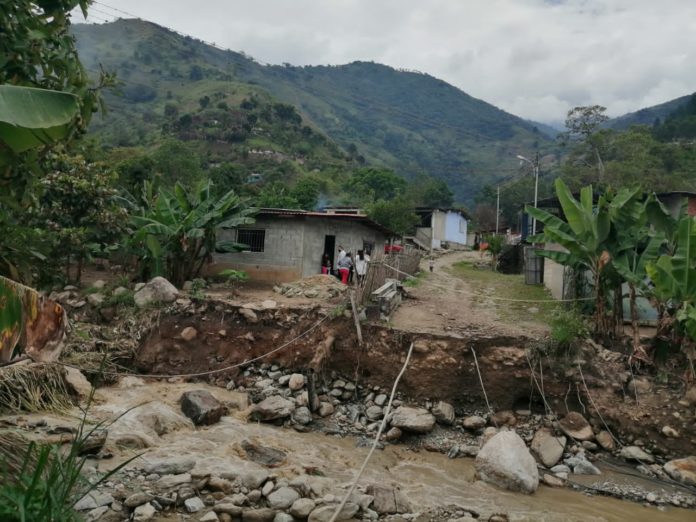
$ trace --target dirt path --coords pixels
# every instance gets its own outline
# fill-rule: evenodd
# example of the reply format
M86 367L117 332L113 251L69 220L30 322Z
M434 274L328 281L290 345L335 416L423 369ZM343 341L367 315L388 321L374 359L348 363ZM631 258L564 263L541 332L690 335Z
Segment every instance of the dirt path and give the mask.
M421 263L421 270L426 274L418 286L407 289L412 299L405 300L393 316L392 323L395 328L416 332L437 333L448 332L454 334L473 333L533 337L542 336L546 329L543 324L517 323L502 318L498 308L492 301L480 302L472 296L478 292L463 278L453 273L452 266L461 261L480 261L480 253L467 251L446 254L436 259L433 273L429 272L428 261L425 257Z

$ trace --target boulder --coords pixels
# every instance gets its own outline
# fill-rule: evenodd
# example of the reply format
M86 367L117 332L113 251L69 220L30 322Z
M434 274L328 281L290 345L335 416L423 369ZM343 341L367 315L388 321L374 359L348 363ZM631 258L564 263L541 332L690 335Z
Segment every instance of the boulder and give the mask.
M483 447L475 459L475 466L479 476L483 480L512 491L517 491L525 493L533 493L538 488L539 476L535 460L530 453L522 439L514 431L503 431L493 436Z
M463 418L462 425L465 429L472 430L477 430L481 429L485 427L487 423L485 419L480 416L474 415Z
M92 391L92 387L90 383L80 371L72 367L64 366L63 369L63 377L69 391L82 400L88 398Z
M110 505L114 500L111 494L98 492L96 490L89 493L83 497L74 505L74 509L78 511L84 511Z
M170 489L181 485L190 483L192 479L191 475L188 473L184 473L182 474L177 474L167 475L163 476L154 483L155 487L164 490Z
M220 519L214 511L210 511L204 515L199 519L199 522L219 522Z
M294 402L279 396L271 396L256 404L253 408L250 416L252 420L265 421L270 421L287 418L291 415L294 410Z
M150 494L142 492L138 492L131 495L126 498L123 503L128 508L132 509L152 501L154 497Z
M209 392L205 390L195 390L184 392L181 397L180 401L182 412L188 417L197 425L209 425L218 422L223 415L227 412L227 408L220 402Z
M153 518L156 513L155 508L150 503L146 503L135 508L133 515L133 522L142 522L147 521Z
M295 373L290 376L288 382L288 386L291 390L295 391L299 390L304 387L305 383L305 377L303 374Z
M96 293L92 293L87 296L87 303L94 307L97 307L103 304L105 298L104 294L97 292Z
M144 471L149 474L168 475L172 475L186 473L193 469L196 463L196 459L190 456L180 455L181 456L163 457L147 459L147 457L142 457L148 460L143 467Z
M396 427L392 427L386 432L385 436L385 440L386 440L390 442L395 442L399 440L402 436L403 432L402 434L402 430Z
M220 513L230 515L235 518L240 518L243 510L241 507L230 502L224 502L214 505L213 509L216 513Z
M191 341L197 337L198 333L198 332L195 328L191 326L187 326L181 331L180 336L184 341Z
M335 410L333 405L331 403L325 402L321 402L319 406L318 413L321 417L326 417L334 413Z
M565 463L573 469L573 473L580 475L600 475L601 471L584 457L584 454L578 452L578 456L571 457L565 460Z
M673 479L686 485L692 486L696 487L696 455L684 458L678 459L667 462L664 466L665 472Z
M416 433L428 433L434 428L435 422L435 418L427 409L413 407L401 406L395 410L391 417L390 422L391 426L399 428L405 431Z
M134 300L137 307L143 308L153 304L162 303L170 303L175 301L178 295L178 290L164 277L159 276L154 278L134 293Z
M366 417L370 420L374 421L382 418L383 414L383 408L379 406L375 405L367 408L365 412Z
M118 286L120 287L117 287L113 290L112 295L117 297L125 294L129 292L128 288L127 288L123 286Z
M247 440L242 440L241 446L249 460L258 464L269 467L273 467L282 463L286 457L286 453L281 450L275 448L263 446L254 442Z
M308 407L303 406L298 408L293 412L291 417L294 422L301 425L306 425L312 422L312 415Z
M601 430L596 436L597 443L606 451L612 451L616 448L614 439L611 434L611 433L605 430Z
M288 487L281 487L268 495L268 499L269 507L279 510L289 509L300 497L299 493L295 489Z
M329 504L315 508L309 516L308 518L308 522L329 522L338 507L338 505ZM336 522L352 519L359 509L359 506L355 503L351 502L347 502L336 518Z
M651 464L655 461L654 457L643 450L637 446L627 446L622 448L619 454L619 456L627 460L640 462L641 463L647 463Z
M306 519L309 515L316 507L314 500L307 498L300 498L294 502L288 512L294 517L300 519Z
M276 515L273 522L294 522L294 517L289 514L281 512L280 512L276 514Z
M259 320L257 315L253 310L246 308L240 308L239 311L240 315L245 319L247 323L252 323L250 324L258 323Z
M242 522L271 522L275 519L276 511L270 508L261 508L259 509L247 509L243 510L242 515Z
M491 424L496 427L509 426L515 426L517 422L516 416L513 411L507 410L502 410L495 413L491 415L490 420Z
M546 468L550 468L557 464L561 458L566 444L566 437L555 437L549 428L541 428L535 433L530 447L532 452Z
M205 504L199 497L195 496L183 501L187 512L191 513L195 513L204 509L205 509Z
M454 424L455 418L455 414L454 407L450 404L443 401L439 401L432 409L431 411L437 422L442 423L440 424L450 425Z
M372 504L372 509L379 514L385 514L408 513L413 510L405 494L400 489L388 486L373 484L367 487L366 491L367 495L374 497Z
M594 437L592 428L586 419L579 412L569 412L559 423L560 427L563 432L571 438L579 441L590 440Z

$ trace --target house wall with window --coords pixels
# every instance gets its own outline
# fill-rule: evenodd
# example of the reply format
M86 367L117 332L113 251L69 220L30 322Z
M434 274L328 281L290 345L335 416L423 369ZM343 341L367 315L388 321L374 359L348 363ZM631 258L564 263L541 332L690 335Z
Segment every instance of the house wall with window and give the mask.
M214 255L213 262L207 267L207 273L212 275L224 269L231 268L245 271L251 279L275 282L286 282L321 273L321 260L325 251L333 261L334 267L337 260L338 247L342 246L355 255L357 251L368 246L372 247L373 252L383 251L387 236L385 232L372 227L359 219L337 218L329 214L321 215L314 213L303 215L298 211L295 215L258 215L255 223L233 231L221 231L219 238L247 244L250 248L246 251Z

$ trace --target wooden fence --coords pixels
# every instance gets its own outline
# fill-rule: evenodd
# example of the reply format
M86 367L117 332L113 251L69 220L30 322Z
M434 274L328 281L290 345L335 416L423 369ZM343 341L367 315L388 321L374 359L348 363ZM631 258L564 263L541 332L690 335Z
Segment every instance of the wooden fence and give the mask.
M418 271L421 258L421 256L417 249L413 248L409 248L397 253L393 253L385 254L380 252L374 255L369 262L364 284L357 288L357 302L364 305L368 302L373 291L384 285L387 279L396 279L402 282L409 275L413 275Z

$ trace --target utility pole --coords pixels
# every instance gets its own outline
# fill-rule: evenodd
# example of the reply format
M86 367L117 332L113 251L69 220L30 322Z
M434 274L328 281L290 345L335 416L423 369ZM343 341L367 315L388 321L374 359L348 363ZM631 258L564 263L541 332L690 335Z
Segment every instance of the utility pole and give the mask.
M500 205L500 186L498 183L497 188L497 193L496 214L496 235L498 235L499 231L499 227Z
M534 166L535 183L534 204L534 208L537 209L538 199L538 192L539 170L539 153L537 152L535 157ZM534 217L533 223L533 227L532 234L536 236L536 225L537 221Z

